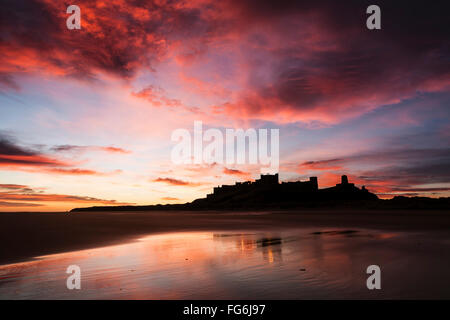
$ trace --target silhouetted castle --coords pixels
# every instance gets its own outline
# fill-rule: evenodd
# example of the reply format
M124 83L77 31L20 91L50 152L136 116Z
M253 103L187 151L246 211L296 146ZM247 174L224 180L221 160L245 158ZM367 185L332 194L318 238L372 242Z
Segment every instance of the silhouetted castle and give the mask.
M294 190L300 192L310 192L318 190L318 182L317 177L310 177L310 181L283 182L279 185L279 178L278 174L272 175L268 174L266 175L261 175L260 179L258 179L253 182L249 181L243 182L236 182L235 185L224 185L217 187L213 188L213 193L207 195L207 198L211 199L216 196L220 196L236 192L246 192L257 189L264 188L264 189L271 188L278 188L283 191Z
M206 198L197 199L189 203L139 206L108 206L81 208L72 209L71 212L95 211L141 211L164 210L231 210L235 209L244 210L262 210L278 208L282 209L299 208L344 208L401 209L450 209L450 198L441 198L437 199L421 197L410 198L406 197L395 197L389 200L378 199L376 195L368 191L364 186L360 189L353 184L348 182L348 178L345 174L341 178L341 182L332 187L319 189L317 177L310 177L308 181L283 182L279 183L278 174L273 175L261 175L260 179L253 182L237 182L233 185L225 185L213 188L213 193L208 194Z
M354 200L371 200L378 199L376 195L369 192L364 186L360 189L353 184L348 182L348 178L345 174L341 178L341 182L330 188L318 189L318 177L310 177L308 181L283 182L279 183L279 174L269 175L263 175L255 181L237 182L233 185L226 185L215 187L212 193L205 198L193 201L192 205L198 206L217 207L239 207L243 204L251 206L254 205L274 204L276 203L286 205L311 203L338 202Z

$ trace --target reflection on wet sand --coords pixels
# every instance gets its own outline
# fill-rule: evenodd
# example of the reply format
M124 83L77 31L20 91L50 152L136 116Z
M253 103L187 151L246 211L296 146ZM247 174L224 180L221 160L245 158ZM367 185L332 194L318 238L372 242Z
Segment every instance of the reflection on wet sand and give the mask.
M0 266L0 299L7 299L237 299L365 298L450 297L450 292L438 275L443 275L450 265L448 235L430 237L426 234L398 234L364 230L324 230L299 229L265 232L184 232L153 235L132 243L46 256L29 262ZM371 291L366 288L366 267L372 264L380 265L383 273L383 290ZM82 272L82 290L67 290L65 269L70 265L79 265ZM420 251L415 247L420 242Z
M273 263L275 261L282 261L282 248L283 238L277 237L265 236L261 234L233 234L229 235L225 234L214 234L213 236L215 240L220 239L222 242L225 237L228 237L230 241L235 242L237 249L241 251L245 255L252 251L256 251L258 250L262 253L262 257L265 262Z

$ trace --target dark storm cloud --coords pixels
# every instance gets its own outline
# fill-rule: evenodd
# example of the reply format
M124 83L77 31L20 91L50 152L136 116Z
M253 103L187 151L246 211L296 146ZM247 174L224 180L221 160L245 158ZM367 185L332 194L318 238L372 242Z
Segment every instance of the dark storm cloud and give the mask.
M3 155L13 155L26 156L30 156L35 155L35 152L26 149L17 145L7 137L5 136L1 136L0 134L0 154Z
M271 65L271 79L261 81L259 77L252 78L251 86L241 96L241 100L226 106L227 112L236 116L270 119L272 115L286 114L286 119L293 115L300 120L318 118L327 122L332 122L342 117L357 115L382 105L394 103L413 96L420 91L442 91L450 85L450 36L444 2L426 3L422 2L382 1L377 2L382 11L382 29L373 31L367 29L365 25L367 16L365 10L370 3L366 1L294 1L270 2L249 1L241 4L243 14L251 21L267 19L273 26L273 35L285 40L284 45L276 48L265 64ZM293 27L302 28L304 19L308 28L314 26L312 35L307 33L313 44L305 45L306 40L293 38L303 33ZM293 23L284 23L282 19L292 19Z

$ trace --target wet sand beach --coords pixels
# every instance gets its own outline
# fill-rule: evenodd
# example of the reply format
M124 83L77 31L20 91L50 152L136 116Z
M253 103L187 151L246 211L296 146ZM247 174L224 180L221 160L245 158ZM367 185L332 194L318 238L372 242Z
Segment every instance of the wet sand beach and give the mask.
M450 220L447 212L400 212L316 211L292 212L192 212L60 213L0 213L1 260L0 269L0 299L404 299L450 299L449 275L450 265ZM366 283L368 276L366 269L371 265L381 266L381 290L368 290ZM72 265L80 266L81 276L81 290L67 290L67 268Z
M236 212L173 212L169 211L155 212L129 212L41 213L0 213L0 264L26 261L38 256L115 244L155 233L193 231L221 230L226 231L247 229L262 230L309 227L314 228L368 228L392 231L447 231L450 235L450 213L445 211L395 211L303 210L298 211Z

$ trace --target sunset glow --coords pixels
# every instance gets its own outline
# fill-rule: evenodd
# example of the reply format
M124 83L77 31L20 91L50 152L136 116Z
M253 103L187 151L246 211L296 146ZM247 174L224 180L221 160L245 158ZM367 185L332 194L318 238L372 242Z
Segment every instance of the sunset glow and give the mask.
M179 128L193 130L194 121L202 121L204 128L280 129L280 181L303 180L317 175L320 188L336 184L344 173L358 186L364 185L381 198L390 198L396 195L450 197L450 97L449 38L445 31L448 15L428 8L420 9L431 16L413 25L408 25L409 15L386 2L382 30L372 32L365 28L365 6L333 1L279 4L276 8L256 1L212 0L180 1L76 1L81 10L82 26L81 30L67 30L66 2L57 0L7 1L1 10L0 113L0 211L64 211L84 206L172 203L184 203L206 195L218 185L256 179L260 173L259 165L193 164L176 165L171 162L172 132Z

